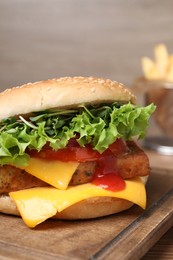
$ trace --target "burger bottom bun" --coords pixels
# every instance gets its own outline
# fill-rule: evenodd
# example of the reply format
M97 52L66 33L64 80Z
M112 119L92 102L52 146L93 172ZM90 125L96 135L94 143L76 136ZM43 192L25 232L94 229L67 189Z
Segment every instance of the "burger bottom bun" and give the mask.
M133 206L133 203L127 200L117 198L107 197L103 197L96 197L83 200L73 205L52 217L55 219L67 219L71 220L80 219L88 219L100 217L113 214L116 213L126 210ZM13 200L7 195L4 194L0 196L0 212L7 214L15 215L19 215L20 217L20 214ZM148 180L148 176L142 176L144 177L140 177L143 183L146 184L147 180Z
M133 204L132 202L122 199L107 197L93 197L95 198L90 198L77 203L73 205L52 217L55 219L67 219L71 220L80 219L87 219L100 217L120 212L130 208ZM17 215L21 215L20 214L15 204L11 198L7 195L4 195L0 197L0 212L7 214Z
M100 217L120 212L130 208L133 204L132 202L125 200L116 198L106 197L96 197L94 198L87 199L85 200L77 203L54 216L54 218L67 219L71 219L75 220L76 219L88 219Z

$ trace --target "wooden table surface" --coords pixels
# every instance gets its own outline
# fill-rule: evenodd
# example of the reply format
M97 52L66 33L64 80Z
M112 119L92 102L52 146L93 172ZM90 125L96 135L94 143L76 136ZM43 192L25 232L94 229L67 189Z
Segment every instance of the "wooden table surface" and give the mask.
M156 246L152 247L149 251L142 259L146 260L155 259L173 259L173 226L155 245ZM172 170L172 175L173 173L173 164L172 159L173 161L173 156L168 156L155 153L155 151L147 151L148 157L149 155L150 163L151 167L163 169L167 169Z
M32 81L36 81L49 78L78 75L89 76L91 75L104 77L119 81L131 86L135 78L141 75L141 69L140 60L143 55L153 56L153 45L164 42L173 54L173 35L172 31L173 19L172 11L173 9L173 0L140 0L125 1L119 0L89 0L85 1L77 0L52 0L48 1L44 0L12 0L0 0L0 90ZM173 259L173 228L167 232L151 250L147 253L143 259ZM172 156L162 156L148 151L152 166L167 169L173 169Z

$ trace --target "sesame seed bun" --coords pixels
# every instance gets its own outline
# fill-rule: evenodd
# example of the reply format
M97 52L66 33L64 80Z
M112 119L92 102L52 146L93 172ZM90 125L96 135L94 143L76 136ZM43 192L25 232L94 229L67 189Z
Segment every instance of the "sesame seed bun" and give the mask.
M44 110L53 108L74 107L78 106L80 104L95 104L99 103L117 101L126 102L130 102L135 103L136 98L123 84L113 81L105 79L100 78L88 77L62 77L64 78L53 79L31 83L5 90L5 91L0 93L0 120L13 116L21 114L26 114L31 112Z

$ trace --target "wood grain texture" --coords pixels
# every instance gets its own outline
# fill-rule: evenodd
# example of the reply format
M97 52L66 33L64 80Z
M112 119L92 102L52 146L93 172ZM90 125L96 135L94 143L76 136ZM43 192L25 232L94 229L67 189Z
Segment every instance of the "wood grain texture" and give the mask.
M161 260L165 259L168 260L172 260L173 258L173 226L156 244L156 245L152 247L152 249L141 259L144 260L149 260L156 259Z
M148 201L147 209L145 212L135 205L131 209L121 213L107 217L92 220L78 221L60 221L50 220L41 224L34 229L30 229L24 225L21 218L0 214L0 256L4 259L56 259L125 259L137 259L141 258L152 245L157 242L162 235L171 227L173 220L173 211L172 207L173 197L173 191L171 191L173 184L173 176L172 171L154 170L147 185ZM167 182L163 181L166 174Z
M134 221L121 232L106 246L95 255L97 259L140 259L142 255L144 255L152 245L154 245L157 239L161 237L173 224L173 212L172 208L173 202L173 189L172 189L167 193L159 200L153 204L142 214Z

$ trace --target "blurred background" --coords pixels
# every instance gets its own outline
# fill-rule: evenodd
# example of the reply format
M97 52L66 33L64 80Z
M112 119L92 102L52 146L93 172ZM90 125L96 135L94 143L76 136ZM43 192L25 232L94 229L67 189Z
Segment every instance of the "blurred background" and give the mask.
M0 90L25 83L54 77L79 75L84 76L99 76L119 81L130 86L135 78L141 75L141 57L145 55L151 57L153 56L153 47L159 43L163 43L167 45L169 52L173 51L173 0L114 0L42 0L0 0Z

